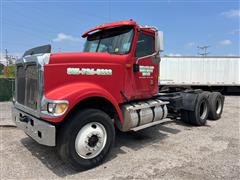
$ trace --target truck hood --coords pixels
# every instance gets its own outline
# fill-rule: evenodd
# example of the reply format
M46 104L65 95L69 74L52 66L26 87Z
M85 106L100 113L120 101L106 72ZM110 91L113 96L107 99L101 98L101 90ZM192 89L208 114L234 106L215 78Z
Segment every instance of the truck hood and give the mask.
M106 53L84 52L78 52L76 53L51 53L50 58L49 64L53 64L70 63L105 63L103 62L109 63L116 62L125 63L126 58L127 60L128 55L119 55Z

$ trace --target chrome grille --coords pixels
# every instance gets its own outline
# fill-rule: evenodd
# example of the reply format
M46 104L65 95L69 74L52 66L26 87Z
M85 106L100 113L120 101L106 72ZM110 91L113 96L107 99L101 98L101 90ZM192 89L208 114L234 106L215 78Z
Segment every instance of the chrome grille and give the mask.
M17 88L16 87L17 93L17 102L30 108L35 110L36 108L37 110L38 94L38 72L37 65L35 64L29 64L25 66L21 65L17 66L17 76L16 80L17 80L16 84Z
M23 66L18 66L17 69L16 79L16 83L17 87L15 88L17 91L17 101L21 104L25 104L24 100L25 102L25 71Z

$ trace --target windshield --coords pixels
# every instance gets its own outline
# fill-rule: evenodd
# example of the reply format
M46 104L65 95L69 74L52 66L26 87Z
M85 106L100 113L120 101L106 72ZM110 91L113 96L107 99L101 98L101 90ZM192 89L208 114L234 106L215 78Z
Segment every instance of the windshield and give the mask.
M113 28L97 32L88 36L86 42L84 46L84 52L107 52L113 54L125 54L129 53L130 50L134 32L132 26L123 26L121 27Z

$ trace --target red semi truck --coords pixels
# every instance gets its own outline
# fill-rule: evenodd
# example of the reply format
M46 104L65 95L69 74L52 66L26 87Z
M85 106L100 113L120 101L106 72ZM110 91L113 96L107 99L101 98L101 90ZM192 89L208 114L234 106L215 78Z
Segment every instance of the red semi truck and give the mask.
M87 169L99 165L109 153L114 143L116 128L123 132L142 129L160 123L162 119L170 117L175 118L179 117L186 123L199 126L205 125L207 119L217 120L221 117L224 101L224 97L219 93L212 93L200 90L182 89L159 91L158 80L159 73L160 53L163 49L163 33L159 31L155 27L138 25L134 20L128 20L101 25L87 31L82 35L86 40L83 52L71 53L51 53L51 45L46 45L31 49L25 52L22 58L17 61L16 68L15 94L13 112L13 119L17 126L22 129L25 133L39 143L48 146L56 146L61 158L75 169Z

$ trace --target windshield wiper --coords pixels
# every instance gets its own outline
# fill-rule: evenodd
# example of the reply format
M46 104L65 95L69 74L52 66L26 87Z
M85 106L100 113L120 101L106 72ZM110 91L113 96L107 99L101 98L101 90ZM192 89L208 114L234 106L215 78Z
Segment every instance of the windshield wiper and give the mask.
M127 53L125 52L108 52L111 54L115 54L122 55Z

